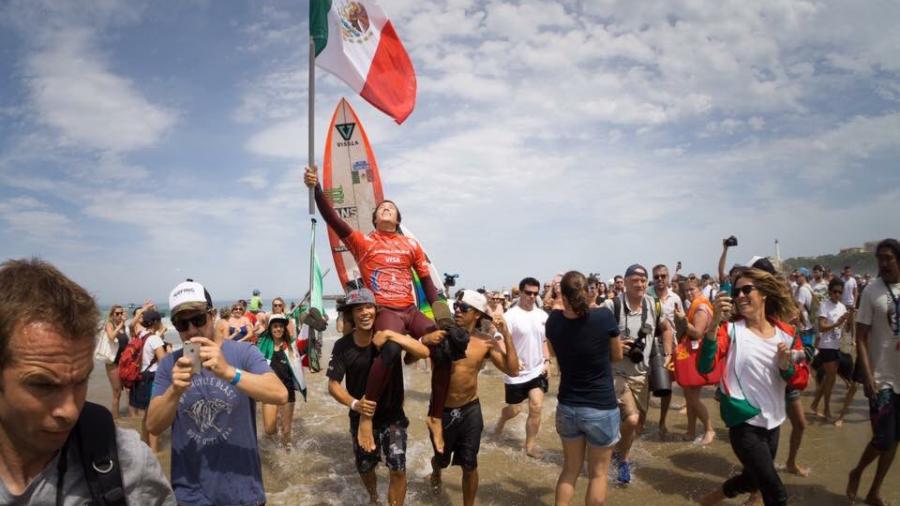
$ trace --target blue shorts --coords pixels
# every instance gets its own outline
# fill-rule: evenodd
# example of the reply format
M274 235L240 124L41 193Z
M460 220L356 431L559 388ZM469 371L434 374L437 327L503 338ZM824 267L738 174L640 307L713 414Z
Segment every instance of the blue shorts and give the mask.
M590 407L570 406L561 403L557 405L556 416L556 429L561 438L568 439L583 437L593 446L603 448L610 447L618 442L620 438L620 414L618 408L603 410Z

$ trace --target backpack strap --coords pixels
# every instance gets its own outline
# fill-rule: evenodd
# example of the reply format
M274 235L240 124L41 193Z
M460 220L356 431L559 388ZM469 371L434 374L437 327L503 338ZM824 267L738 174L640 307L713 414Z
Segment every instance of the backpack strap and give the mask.
M116 441L116 427L111 414L104 406L85 401L84 407L66 445L74 441L77 448L85 480L95 504L103 506L126 506L126 501Z

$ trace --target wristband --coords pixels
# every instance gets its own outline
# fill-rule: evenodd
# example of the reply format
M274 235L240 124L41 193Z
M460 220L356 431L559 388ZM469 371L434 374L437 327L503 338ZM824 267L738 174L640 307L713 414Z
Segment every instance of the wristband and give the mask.
M353 399L350 405L351 412L352 411L356 411L356 406L357 406L359 402L357 399Z
M235 374L230 383L232 386L236 386L239 382L241 378L241 376L242 370L239 368L235 368Z

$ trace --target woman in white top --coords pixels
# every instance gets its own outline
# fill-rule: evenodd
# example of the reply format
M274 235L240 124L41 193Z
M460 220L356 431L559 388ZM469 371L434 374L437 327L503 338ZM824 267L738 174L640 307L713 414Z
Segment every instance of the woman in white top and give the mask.
M816 415L827 420L831 420L830 399L837 375L840 362L840 347L843 327L850 317L850 313L840 300L843 291L844 283L840 278L836 278L828 284L828 298L820 303L818 318L819 334L816 341L816 348L818 352L816 361L820 363L825 375L824 379L819 382L811 408ZM818 410L819 403L824 397L824 413Z
M728 479L721 488L702 498L701 504L712 505L741 494L759 491L766 506L787 504L787 492L775 469L774 458L777 452L780 426L786 418L785 403L785 387L796 371L791 359L791 347L794 342L792 328L782 322L791 320L797 316L798 310L787 285L773 275L758 269L748 269L740 273L734 283L731 296L720 294L716 298L713 325L705 337L698 365L699 372L710 372L716 356L726 361L720 387L720 412L729 428L729 438L733 450L744 467L741 473ZM732 323L718 324L731 315L733 310L737 316Z

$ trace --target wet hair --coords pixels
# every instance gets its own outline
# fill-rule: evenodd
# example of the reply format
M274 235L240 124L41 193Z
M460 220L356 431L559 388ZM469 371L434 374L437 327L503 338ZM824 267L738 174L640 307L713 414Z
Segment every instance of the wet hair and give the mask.
M30 323L40 322L50 324L55 331L70 340L94 340L100 318L100 314L95 301L85 289L67 277L52 265L37 258L9 260L0 265L0 317L0 371L10 362L9 342L15 330Z
M788 285L783 279L760 269L752 268L743 271L735 281L735 286L741 278L749 278L761 295L765 296L765 317L773 317L788 323L801 314L795 302Z
M889 238L881 241L876 245L875 251L876 255L882 249L886 248L891 250L896 258L900 261L900 243L895 239Z
M372 216L372 225L375 226L376 222L376 218L377 212L381 206L381 205L385 203L392 203L397 211L397 224L399 225L402 220L401 214L399 208L394 201L388 199L380 201L374 210L373 209Z
M829 292L834 289L837 288L843 289L845 285L844 281L838 277L833 279L828 283L828 288Z
M583 274L577 271L568 271L563 277L560 283L560 287L562 295L569 304L573 311L581 317L587 316L589 308L589 302L586 289L587 285L587 279Z
M519 283L518 287L520 291L524 291L526 286L537 286L540 290L541 286L539 281L535 278L531 277L524 277Z

